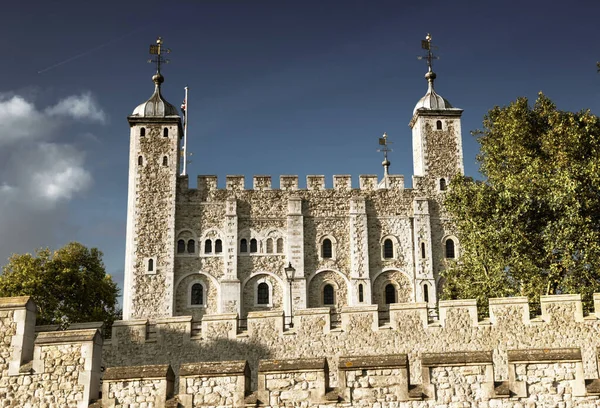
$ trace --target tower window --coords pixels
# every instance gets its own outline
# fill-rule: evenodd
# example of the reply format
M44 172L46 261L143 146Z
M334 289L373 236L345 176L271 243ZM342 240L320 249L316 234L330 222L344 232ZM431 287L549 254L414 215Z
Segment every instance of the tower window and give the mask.
M445 191L447 188L447 186L445 178L441 178L439 182L439 185L440 191Z
M391 239L387 239L385 240L384 241L384 258L388 259L393 258L393 243Z
M153 272L154 270L154 261L153 259L149 259L147 263L147 271L149 272Z
M331 240L327 238L323 240L322 245L322 258L332 258L332 244Z
M272 253L273 251L273 240L272 238L268 238L266 242L266 253Z
M247 241L246 239L241 239L240 244L240 252L248 252L248 248Z
M385 290L385 303L387 304L396 303L396 290L393 284L389 283L391 284L386 285Z
M222 253L222 241L219 239L218 238L215 242L215 253Z
M283 245L283 238L278 238L276 243L276 247L277 253L282 253L284 252Z
M183 239L179 239L177 243L177 253L184 253L185 251L185 242Z
M359 301L361 304L364 300L364 291L363 284L359 284L358 289Z
M421 258L424 259L426 258L426 252L425 243L423 242L421 242Z
M192 285L191 292L191 305L203 305L204 303L204 289L201 283L196 283Z
M143 126L140 130L140 137L144 137L146 133L146 130Z
M204 245L204 253L209 254L207 253L212 253L212 242L210 239L206 239Z
M446 240L445 244L446 254L446 258L453 259L455 258L455 245L453 240L449 238L449 239Z
M164 137L168 137L169 135L168 128L165 127L163 130L163 135Z
M323 291L323 304L326 305L334 305L334 289L332 285L328 284L324 286Z
M438 130L442 130L442 124L441 120L437 120L436 123L436 129Z
M269 287L267 283L263 282L262 281L259 285L258 283L257 292L257 304L262 305L268 305L269 303Z
M257 246L257 240L255 239L251 239L250 242L250 252L252 253L256 253L258 251Z
M195 253L195 242L193 239L189 239L187 245L187 252L191 254Z
M162 164L163 166L167 166L168 164L168 160L167 156L164 156L163 159Z
M429 302L429 289L427 284L424 284L423 287L423 297L425 302Z
M143 158L140 154L140 156L138 156L138 165L141 166L143 165Z

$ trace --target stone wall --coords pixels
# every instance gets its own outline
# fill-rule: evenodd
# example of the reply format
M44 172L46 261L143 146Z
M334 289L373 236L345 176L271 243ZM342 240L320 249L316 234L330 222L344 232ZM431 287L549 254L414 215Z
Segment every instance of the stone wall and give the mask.
M91 400L98 398L101 369L102 338L98 329L86 329L38 333L34 342L35 312L35 304L27 297L19 298L0 298L0 407L87 407Z

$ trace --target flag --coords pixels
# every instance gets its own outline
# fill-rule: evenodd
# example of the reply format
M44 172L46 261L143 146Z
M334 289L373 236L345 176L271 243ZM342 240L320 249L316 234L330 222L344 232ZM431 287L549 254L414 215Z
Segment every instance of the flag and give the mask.
M186 113L186 100L184 100L181 105L181 109L185 117Z

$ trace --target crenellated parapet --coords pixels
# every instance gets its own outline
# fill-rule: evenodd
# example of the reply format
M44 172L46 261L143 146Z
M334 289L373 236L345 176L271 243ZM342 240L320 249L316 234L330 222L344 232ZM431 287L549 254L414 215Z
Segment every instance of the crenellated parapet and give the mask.
M225 190L237 191L246 190L265 191L272 190L293 191L301 189L316 191L326 190L341 191L347 191L352 190L352 175L333 175L332 180L332 188L326 188L326 179L324 175L307 175L305 181L305 187L301 188L299 182L299 177L295 175L283 175L279 176L279 188L274 188L272 184L272 177L269 175L256 175L252 177L252 184L250 188L246 188L246 177L242 175L226 175ZM358 180L358 190L363 190L370 191L379 189L400 190L405 190L404 175L388 175L386 183L379 179L377 175L359 175ZM214 175L199 175L197 178L197 185L196 189L200 191L212 191L223 190L218 185L218 177ZM189 185L188 176L179 176L178 181L178 191L183 192L194 188Z

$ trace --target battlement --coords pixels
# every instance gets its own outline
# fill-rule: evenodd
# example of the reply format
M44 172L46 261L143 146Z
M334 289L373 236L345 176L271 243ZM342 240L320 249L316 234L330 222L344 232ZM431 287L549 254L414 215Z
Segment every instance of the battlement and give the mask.
M85 407L100 395L100 379L103 374L102 401L93 406L120 407L136 402L163 406L253 406L324 405L370 407L377 403L402 402L415 407L424 401L446 404L453 402L477 404L499 400L523 403L534 400L549 405L571 402L600 403L600 383L598 369L600 319L595 315L600 309L600 294L594 294L595 313L583 316L580 295L545 296L541 298L541 315L531 319L527 299L520 297L489 300L489 317L479 320L475 302L471 300L441 301L437 311L438 319L431 318L435 313L424 303L391 304L384 312L374 305L343 308L339 317L329 308L303 309L294 312L293 327L287 325L282 311L251 312L243 325L236 314L206 315L200 322L186 316L148 320L116 321L111 338L104 345L97 327L53 332L49 326L35 327L35 306L29 298L0 298L0 398L13 406L41 406L45 404ZM102 375L101 365L108 367Z
M252 179L252 188L246 189L246 178L242 175L226 175L225 190L234 191L252 190L255 191L267 191L271 190L292 191L303 189L311 191L331 190L326 188L325 175L310 175L306 176L306 181L305 188L299 187L299 177L296 175L281 175L279 178L279 188L277 189L272 187L272 177L268 175L255 175ZM367 190L367 191L380 189L401 190L405 190L404 175L389 175L386 182L379 180L377 175L359 175L359 190ZM212 191L223 190L218 187L218 177L215 175L199 175L197 178L197 190L202 191ZM352 190L352 175L333 175L333 191L347 191ZM180 176L178 179L178 191L184 191L190 189L188 176Z

